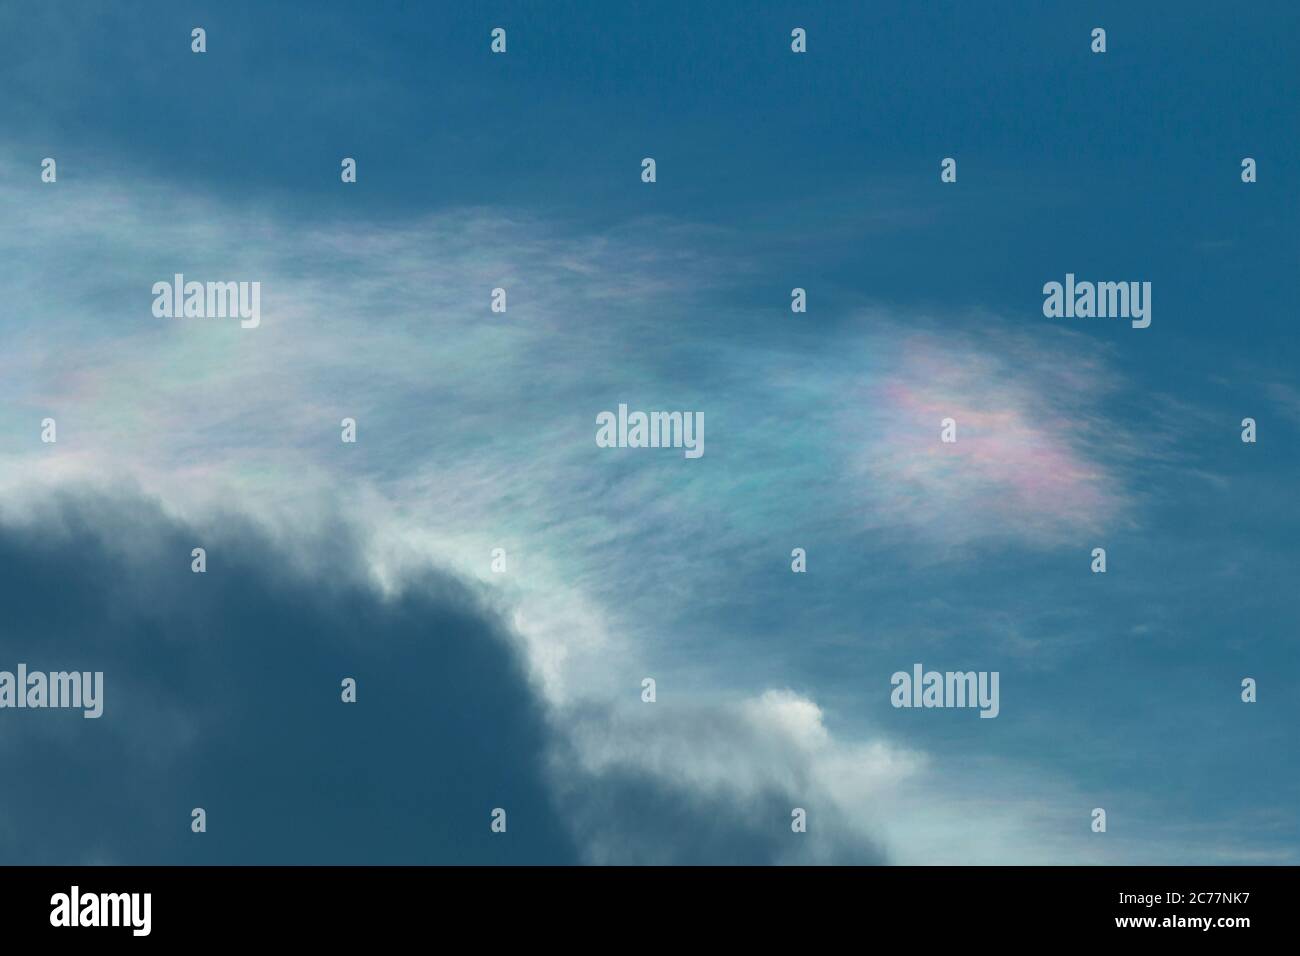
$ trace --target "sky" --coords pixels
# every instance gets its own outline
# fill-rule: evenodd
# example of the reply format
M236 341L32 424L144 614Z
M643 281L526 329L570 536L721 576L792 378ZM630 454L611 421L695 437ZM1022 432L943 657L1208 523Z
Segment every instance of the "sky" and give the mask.
M0 708L0 863L1001 864L1292 864L1300 862L1295 474L1300 463L1300 357L1292 328L1298 281L1297 9L1289 4L1125 3L15 3L0 8L0 467L0 669L104 671L105 714ZM892 706L891 675L914 666L1000 674L1000 712ZM618 407L702 412L706 451L598 447L595 416ZM1044 316L1044 283L1082 280L1151 282L1151 323ZM154 316L154 282L259 281L262 322Z

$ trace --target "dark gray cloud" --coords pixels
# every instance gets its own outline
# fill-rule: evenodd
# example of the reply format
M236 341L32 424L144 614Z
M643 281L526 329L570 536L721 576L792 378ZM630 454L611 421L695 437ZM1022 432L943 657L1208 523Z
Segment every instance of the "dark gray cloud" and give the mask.
M546 745L545 717L499 624L470 590L429 571L391 600L364 583L354 538L343 526L287 547L238 519L223 521L218 532L199 532L165 516L156 504L125 497L60 498L23 526L0 527L0 587L5 613L0 668L103 670L106 713L98 720L83 719L79 711L0 710L0 749L7 784L0 792L0 859L7 863L359 863L574 862L574 846L548 798L539 768ZM340 681L347 675L359 680L358 703L341 703ZM505 836L490 833L490 811L500 805L509 813ZM208 812L208 833L192 834L189 811L199 805ZM207 547L208 573L190 572L190 549Z
M549 720L496 613L470 587L432 569L408 581L398 596L385 597L366 579L357 535L344 524L285 541L233 514L200 529L168 516L158 504L133 494L53 495L21 524L0 525L0 596L5 610L0 669L104 671L104 716L89 721L77 710L0 710L0 753L8 784L0 793L0 861L19 864L354 863L625 863L758 864L825 860L820 843L790 833L790 808L804 801L770 785L736 803L627 766L589 774ZM877 849L849 838L829 853L836 862L880 862ZM570 712L569 719L606 723L610 716L592 704ZM358 703L340 701L340 681L347 675L358 680ZM189 814L195 806L208 811L208 832L192 834ZM489 832L493 807L507 809L507 834ZM191 572L191 548L207 549L207 573ZM716 732L742 741L747 731L720 717Z

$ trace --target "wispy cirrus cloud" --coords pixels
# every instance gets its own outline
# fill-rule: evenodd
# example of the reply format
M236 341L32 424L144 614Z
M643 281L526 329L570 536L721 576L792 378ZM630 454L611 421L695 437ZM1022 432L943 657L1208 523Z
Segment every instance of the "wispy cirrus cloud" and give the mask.
M854 404L863 411L846 419L857 430L859 451L851 465L869 505L869 521L876 526L903 525L917 530L936 545L946 547L1002 538L1048 547L1110 525L1132 506L1133 499L1115 450L1123 450L1121 427L1102 411L1102 402L1116 386L1100 349L1079 335L1017 333L991 316L971 316L976 324L971 332L898 331L880 340L888 352L888 369L854 389ZM952 420L956 441L941 442L944 421Z
M909 562L999 536L1042 548L1125 513L1130 495L1104 439L1111 426L1097 403L1112 381L1104 353L1066 337L1054 351L994 318L960 338L925 331L924 321L869 311L825 338L785 341L728 300L730 277L745 270L699 252L690 227L669 223L593 236L567 235L534 218L471 209L401 222L293 222L160 186L81 180L73 203L61 193L2 187L18 227L0 237L0 253L26 266L0 276L0 296L24 310L7 318L4 397L13 410L0 437L0 480L11 516L55 486L128 483L187 520L201 521L232 506L288 545L341 514L357 525L355 544L374 583L397 596L432 565L479 584L518 642L556 731L557 789L594 777L654 786L664 813L702 800L782 811L772 827L787 833L790 801L812 804L834 822L799 858L833 860L835 831L867 859L943 859L943 845L919 856L908 840L903 792L937 818L960 820L923 750L898 744L870 723L831 731L814 689L786 690L777 655L753 654L743 621L714 636L705 655L689 636L693 618L750 599L754 570L811 533L851 553L855 534L883 530L909 538ZM705 412L708 452L697 462L596 448L594 414L622 402ZM215 320L159 320L150 315L151 284L181 271L191 278L261 281L263 325L254 331ZM990 861L1044 842L1035 817L1020 825L1005 807L997 810L999 840L949 838L953 855ZM606 832L588 851L595 860L655 852L637 834ZM714 303L716 324L676 334L682 300ZM636 697L641 677L655 672L666 689L652 724ZM59 418L59 444L39 444L37 423L46 414ZM489 312L489 290L502 285L510 298L505 316ZM939 444L940 418L958 420L958 445ZM341 417L358 419L358 445L339 443ZM509 574L489 572L491 548L508 550ZM63 263L71 242L79 268Z

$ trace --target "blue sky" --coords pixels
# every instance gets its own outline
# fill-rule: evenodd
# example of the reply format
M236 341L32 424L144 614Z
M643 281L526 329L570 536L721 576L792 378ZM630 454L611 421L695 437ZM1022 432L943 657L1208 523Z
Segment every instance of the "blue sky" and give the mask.
M0 15L0 77L9 93L0 126L0 330L0 540L12 616L0 664L105 669L107 715L0 712L0 750L33 780L23 796L0 797L0 858L24 862L1297 862L1296 476L1300 397L1292 316L1297 290L1296 11L1288 5L1130 4L137 4L10 4ZM262 326L153 318L151 284L174 275L262 282ZM595 414L619 405L705 412L704 457L595 447ZM1001 714L891 708L889 676L918 662L939 670L999 670ZM1043 317L1041 289L1065 277L1152 282L1152 324ZM213 840L190 840L189 808L210 804ZM952 414L962 431L955 455L940 458L939 419ZM72 781L91 772L110 799L87 806ZM210 573L189 575L189 541L210 545ZM337 702L338 677L359 676L358 704ZM504 839L486 831L493 806L511 812ZM357 445L337 441L342 416L358 419ZM39 420L58 419L59 443L40 444ZM794 806L809 809L809 833L789 832ZM487 309L493 287L508 288L506 316ZM509 31L505 56L487 50L494 26ZM357 158L358 182L339 182L341 157ZM1244 676L1259 680L1259 703L1240 702ZM1091 808L1107 808L1108 832L1089 832ZM808 573L790 573L791 548L807 549ZM192 27L207 29L208 53L190 53ZM789 51L794 26L808 30L808 54ZM58 183L39 181L43 157L58 159ZM808 313L790 313L794 286L808 289ZM958 182L939 182L944 156L958 159ZM1088 50L1094 26L1108 30L1105 55ZM658 182L640 182L642 157L656 157ZM1107 575L1088 572L1097 546L1108 550ZM490 572L492 548L507 549L509 572ZM1240 182L1244 156L1258 160L1259 182ZM1258 421L1258 443L1239 441L1245 416ZM639 700L644 676L658 680L656 704Z

